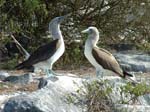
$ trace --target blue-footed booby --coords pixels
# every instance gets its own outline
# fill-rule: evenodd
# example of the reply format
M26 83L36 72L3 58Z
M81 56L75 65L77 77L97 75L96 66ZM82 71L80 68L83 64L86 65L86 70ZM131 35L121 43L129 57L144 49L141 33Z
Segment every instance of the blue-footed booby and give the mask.
M89 27L89 28L81 32L84 33L88 33L88 37L85 43L85 48L84 52L85 56L88 60L96 69L96 75L99 76L103 76L103 72L102 74L103 69L106 69L111 71L123 78L127 78L125 77L127 76L131 78L128 78L134 81L133 75L132 75L127 72L122 70L119 64L113 55L108 51L104 49L98 47L97 44L97 43L99 39L99 32L97 28L95 27Z
M66 16L63 16L57 17L51 20L51 22L49 24L49 31L50 31L53 38L53 41L45 45L40 47L31 54L29 58L20 64L16 66L16 69L21 69L28 68L32 66L33 66L36 71L36 68L40 69L39 68L44 70L47 75L50 76L54 75L54 72L52 71L52 67L55 62L62 56L65 50L65 47L63 37L60 29L60 25L63 21L63 20L67 18L67 14Z

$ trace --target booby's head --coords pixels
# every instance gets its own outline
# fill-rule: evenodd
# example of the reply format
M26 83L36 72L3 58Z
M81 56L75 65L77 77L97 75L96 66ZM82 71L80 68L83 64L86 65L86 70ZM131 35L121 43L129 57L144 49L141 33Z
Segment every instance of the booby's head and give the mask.
M54 35L60 32L60 28L59 30L60 26L60 24L69 16L67 15L64 16L56 17L54 19L53 18L49 24L49 32L53 33L51 34Z
M96 45L97 41L98 43L99 37L99 32L97 28L92 26L90 27L89 27L81 32L82 33L87 33L89 38L88 37L87 41L91 41L93 45Z
M90 35L95 35L95 36L99 35L99 32L97 28L92 26L90 27L89 27L81 32L84 33L88 33Z
M55 17L54 20L53 18L49 24L50 25L54 24L52 25L58 25L62 23L66 18L68 16L61 16L59 17Z

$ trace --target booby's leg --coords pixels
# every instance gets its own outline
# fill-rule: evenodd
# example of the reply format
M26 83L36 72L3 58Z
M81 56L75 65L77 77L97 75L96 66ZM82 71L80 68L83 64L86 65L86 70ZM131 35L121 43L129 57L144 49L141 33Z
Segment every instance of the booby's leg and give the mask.
M59 75L52 70L53 63L50 63L50 65L49 69L48 69L50 74L54 74L52 75L55 76Z
M49 69L49 72L54 75L57 76L59 76L59 74L58 74L51 69Z
M49 70L49 69L45 69L45 72L48 77L51 77L55 75Z
M53 77L59 75L56 73L51 69L46 69L45 72L46 70L46 75L49 77Z

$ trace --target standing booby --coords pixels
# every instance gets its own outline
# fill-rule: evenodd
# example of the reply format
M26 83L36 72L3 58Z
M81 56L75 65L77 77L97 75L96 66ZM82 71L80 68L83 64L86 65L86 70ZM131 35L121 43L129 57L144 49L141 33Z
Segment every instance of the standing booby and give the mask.
M52 71L52 67L55 62L62 56L65 50L65 47L63 37L60 29L60 25L62 22L67 16L59 16L61 17L57 17L51 20L51 22L49 24L49 31L50 31L53 38L53 41L45 45L40 47L30 55L30 56L27 60L16 66L16 69L21 69L28 68L32 66L33 66L36 71L36 68L45 70L45 73L50 76L54 75L54 72Z
M111 71L115 73L121 77L124 78L126 78L126 76L132 77L129 79L134 80L132 75L130 74L125 71L123 71L115 58L110 52L104 49L97 47L97 45L96 45L99 39L99 32L97 28L95 27L89 27L89 28L81 32L84 33L88 33L88 38L85 43L85 48L84 52L85 56L88 60L96 69L96 74L97 76L102 75L100 76L104 75L100 72L104 71L101 69L106 69Z

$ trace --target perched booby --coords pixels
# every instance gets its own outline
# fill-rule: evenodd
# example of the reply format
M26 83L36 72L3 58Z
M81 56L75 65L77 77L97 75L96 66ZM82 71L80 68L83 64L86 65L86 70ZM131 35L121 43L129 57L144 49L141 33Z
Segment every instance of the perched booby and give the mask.
M28 68L32 66L33 66L35 70L40 68L41 69L45 70L45 73L49 76L55 75L54 74L53 70L52 72L52 67L55 62L62 56L65 50L65 47L63 37L60 29L60 25L62 22L67 16L59 16L61 17L57 17L51 20L51 22L49 24L49 31L50 31L53 38L53 41L45 45L40 47L30 55L30 56L27 60L16 66L16 69L21 69Z
M132 77L134 76L130 74L125 71L122 70L119 64L113 55L108 51L104 49L97 47L97 45L96 45L99 39L99 32L97 28L95 27L89 27L89 28L81 32L84 33L88 33L88 37L85 43L85 47L84 54L85 56L88 60L96 69L96 74L97 76L102 75L100 76L104 75L102 73L103 70L101 69L106 69L111 71L115 73L121 77L123 78L127 78L125 77L127 76L131 77L131 80L135 80Z

